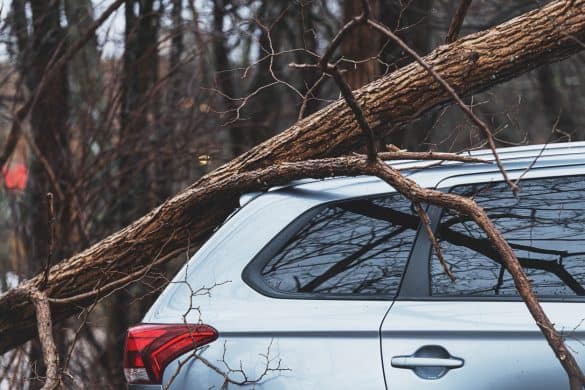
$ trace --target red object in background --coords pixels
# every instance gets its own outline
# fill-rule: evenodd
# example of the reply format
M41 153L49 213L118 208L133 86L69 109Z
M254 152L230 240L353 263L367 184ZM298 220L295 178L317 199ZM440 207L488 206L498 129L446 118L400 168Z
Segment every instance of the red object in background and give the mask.
M2 168L2 177L4 181L4 186L9 190L17 190L21 191L25 189L28 177L28 169L25 164L19 163L14 163L16 164L7 165Z

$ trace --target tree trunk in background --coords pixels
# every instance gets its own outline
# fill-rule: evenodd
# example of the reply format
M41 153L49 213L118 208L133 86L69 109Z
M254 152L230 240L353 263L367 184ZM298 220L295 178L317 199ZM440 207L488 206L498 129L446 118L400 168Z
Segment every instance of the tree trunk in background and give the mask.
M250 33L254 38L244 37L240 43L241 50L247 54L238 59L237 66L245 67L250 66L248 76L236 85L233 78L235 73L228 70L237 64L230 64L226 37L225 24L228 12L236 14L233 9L237 3L232 3L228 0L216 0L214 4L214 16L213 43L216 75L215 76L215 86L225 96L221 97L222 111L231 111L226 114L224 120L229 121L236 119L236 114L233 110L243 101L234 101L227 96L254 94L253 103L246 105L240 116L236 121L228 123L226 127L229 133L230 149L230 157L237 156L269 138L281 125L282 118L287 116L287 107L282 107L287 88L282 85L274 85L264 89L268 85L275 82L273 73L279 75L286 67L279 56L269 57L270 52L302 47L312 50L316 50L316 44L310 45L316 39L307 31L310 27L301 25L306 22L310 25L312 16L310 10L311 4L299 4L293 7L288 0L262 1L255 13L258 23L264 25L250 24ZM309 62L313 60L312 56L304 56L298 51L294 51L295 58L303 58L298 62ZM315 110L316 105L312 101L308 110ZM300 20L301 29L297 30L298 25L290 25ZM307 85L311 85L316 79L307 79ZM308 9L305 15L298 14L299 8L301 12ZM311 36L303 40L303 36Z
M297 36L302 37L301 41L302 43L301 47L312 52L318 52L319 45L316 34L314 32L318 23L315 19L315 16L311 9L314 3L309 3L300 9L301 14L298 19L298 29ZM316 98L309 97L304 113L303 118L317 111L320 106L320 102L317 98L320 94L323 83L321 83L313 89L311 95ZM304 74L303 77L307 83L301 91L306 94L308 89L313 87L320 77L320 72L315 70L308 74ZM304 52L295 51L296 63L310 63L314 59Z
M54 257L61 258L72 253L70 193L67 191L72 182L72 163L69 141L70 136L68 120L69 110L69 95L67 67L63 66L51 74L44 87L38 94L37 102L32 109L30 118L32 141L35 145L29 159L29 177L24 199L21 209L25 220L25 227L22 239L27 250L29 277L39 272L47 261L49 253L49 230L47 193L52 192L55 196L56 235L55 234ZM24 25L18 27L21 35L18 40L18 45L26 45L18 49L22 54L19 72L25 77L28 88L34 93L42 78L46 76L45 70L54 57L65 49L65 34L60 24L60 2L31 2L32 30L32 40L27 35L26 22L27 15L24 9L25 1L13 1L15 23ZM31 360L39 365L37 375L43 375L43 369L40 348L37 343L33 343L30 355ZM54 172L55 182L51 181L47 172L47 168ZM40 387L43 383L35 380L31 384L32 388Z
M88 99L99 97L101 83L102 83L97 35L94 33L80 51L70 62L71 65L69 71L71 83L72 95L76 102L88 106L95 107L96 102ZM85 33L86 27L94 21L93 6L92 0L63 0L64 10L67 21L67 25L68 43L72 43L81 38L82 34ZM86 99L89 101L78 102L77 97ZM98 103L98 108L102 107Z
M228 56L227 39L224 29L224 25L226 14L226 7L231 4L231 0L213 0L213 18L212 43L215 73L214 79L216 87L222 95L220 99L222 106L221 110L228 112L222 119L230 118L233 114L228 111L234 109L234 101L230 99L235 97L235 88L232 79L232 74L230 71L230 64ZM246 150L245 145L245 141L241 130L236 123L232 123L226 126L229 137L229 150L226 154L230 156L235 156L239 155Z
M413 49L420 55L425 55L431 50L431 11L433 0L418 0L411 2L405 2L405 8L398 2L383 2L381 7L381 21L394 30L406 29L403 33L398 32L399 36ZM388 136L387 142L412 151L427 149L425 142L435 120L435 115L427 115L410 124L406 128ZM381 55L384 62L398 66L403 66L414 60L409 57L405 57L403 52L391 43L386 45ZM387 42L382 42L383 46Z
M182 11L183 11L182 0L171 0L172 6L170 17L172 25L171 31L172 37L170 43L169 65L167 72L170 74L168 83L166 85L166 96L163 122L156 129L158 133L157 138L163 153L156 160L156 177L157 197L159 202L172 195L172 186L175 181L172 168L172 160L174 155L175 147L173 142L177 127L184 119L184 112L181 106L181 99L183 88L184 76L183 68L181 62L184 50L184 39Z
M357 89L381 76L380 65L377 58L382 48L382 41L381 36L368 26L359 26L341 42L341 52L344 58L351 61L356 61L355 65L343 63L343 67L346 71L344 77L352 89ZM361 14L363 10L361 1L352 0L343 0L343 7L344 23ZM371 13L372 19L380 20L380 0L370 0Z
M537 78L539 90L538 92L541 96L542 101L542 105L548 112L548 117L557 119L549 124L550 134L543 133L542 130L536 134L530 134L531 132L535 132L536 129L528 129L531 141L535 143L548 143L552 136L552 132L555 127L564 134L574 134L576 130L580 130L581 134L577 134L577 139L583 139L582 129L577 129L570 112L563 112L561 107L567 107L567 104L563 104L566 98L559 90L558 80L555 80L555 75L550 66L543 66L537 70Z
M80 294L89 294L75 303L55 304L52 308L56 323L108 293L108 287L95 292L96 280L106 283L120 280L121 275L142 270L155 259L184 252L189 244L191 249L204 241L212 232L238 205L239 192L252 190L262 185L256 182L244 186L229 180L237 173L265 167L287 161L294 161L350 153L363 143L364 137L345 101L336 101L274 137L209 174L133 223L82 252L62 261L51 269L46 294L53 298L71 297ZM449 45L442 45L423 59L462 96L479 92L545 64L563 59L583 49L581 42L585 37L585 0L575 0L572 7L559 0L488 30L465 37ZM366 117L377 137L384 137L391 129L406 125L428 110L451 102L451 96L417 63L412 63L357 90L356 98L366 110ZM34 310L29 301L12 289L0 295L0 353L29 339L35 332ZM22 287L38 286L42 280L42 274L21 283Z
M123 195L120 199L127 199L120 207L121 223L124 224L131 220L148 208L144 191L149 185L146 167L137 167L137 163L146 160L145 152L146 142L152 139L152 134L148 131L151 125L149 121L156 109L155 94L152 88L158 77L158 37L159 15L158 11L154 9L155 0L127 0L125 8L125 48L123 58L123 70L121 90L122 96L120 124L120 146L126 152L121 161L120 169L123 173L120 180Z
M18 51L17 64L18 69L24 80L24 82L29 91L35 90L35 78L30 65L32 50L32 46L31 37L28 30L29 23L26 12L26 0L13 0L11 6L11 29L16 39L16 43Z
M100 114L104 112L107 103L103 94L104 90L104 81L102 77L102 67L96 34L93 35L79 52L69 63L69 75L71 94L71 100L75 102L75 106L71 115L71 126L77 131L73 136L73 142L84 147L83 151L78 148L76 157L80 160L79 166L87 166L86 161L93 154L89 147L88 143L83 141L95 137L104 119ZM86 28L94 21L93 6L92 0L64 0L63 4L68 27L67 31L68 43L70 44L80 39ZM96 139L102 149L110 148L111 144L104 145L102 140ZM76 194L81 197L85 194Z
M48 80L31 112L31 126L32 138L41 156L31 153L30 172L25 210L28 215L28 230L30 269L30 274L38 273L48 256L48 241L47 192L55 193L55 201L58 232L56 250L56 256L67 255L70 237L70 200L66 190L71 183L71 156L69 144L69 133L67 120L69 112L69 92L66 67L62 67ZM31 75L32 86L37 86L44 74L44 70L55 54L64 49L65 34L60 25L59 1L52 2L31 2L33 22L33 33L30 69L25 72ZM56 176L56 184L51 182L41 159L44 159ZM66 198L58 200L57 195L61 190Z
M261 88L275 81L272 75L273 71L278 75L281 68L280 58L276 57L271 58L266 57L272 48L275 52L279 52L284 44L290 47L297 47L297 40L286 34L289 32L286 18L279 19L280 15L286 14L291 19L295 10L287 0L264 1L258 11L258 17L261 23L271 27L269 32L262 28L256 29L258 33L256 59L264 59L254 66L254 78L248 89L247 93L253 93L253 91L260 91L256 96L254 104L250 104L246 109L246 119L240 121L241 127L244 152L264 141L274 134L279 125L282 114L285 108L275 109L273 107L282 107L283 101L282 95L285 88L281 86L275 86L262 90ZM272 59L272 72L270 67ZM279 21L273 25L274 21Z
M154 128L153 119L157 118L156 95L153 88L158 76L158 44L159 12L154 8L156 0L127 0L125 6L125 45L123 57L123 72L121 82L120 134L118 147L121 153L119 168L117 220L120 226L124 226L152 207L153 200L147 195L151 192L152 182L149 166L144 164L149 161L148 142L154 139ZM121 365L126 331L130 324L139 320L138 316L139 310L130 304L132 298L127 290L121 290L112 297L109 303L112 315L108 316L106 348L112 376L109 381L115 386L123 386L125 381ZM134 306L141 305L137 301ZM155 155L150 158L156 160Z

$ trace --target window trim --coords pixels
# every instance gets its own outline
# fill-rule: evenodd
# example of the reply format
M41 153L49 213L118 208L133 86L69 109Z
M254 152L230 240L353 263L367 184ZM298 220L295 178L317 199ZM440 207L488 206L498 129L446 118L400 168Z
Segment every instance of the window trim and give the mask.
M325 202L312 207L298 216L268 242L248 263L244 268L241 275L242 279L247 285L260 294L270 298L304 300L337 300L360 301L394 301L401 291L407 270L419 241L422 237L420 223L415 232L414 240L409 252L398 286L396 293L389 295L375 295L359 293L341 294L306 292L285 292L274 288L266 283L261 275L261 271L264 267L289 241L293 236L301 230L310 219L325 208L330 206L354 201L379 199L398 194L403 197L397 190L381 194L360 196Z
M419 275L423 280L417 283L421 287L417 289L401 289L396 300L401 301L474 302L493 302L497 301L508 302L520 302L524 300L519 296L432 296L432 289L431 263L432 259L432 245L426 256L415 257L416 261L410 261L407 265L405 276L411 273ZM449 194L453 188L463 185L475 185L499 183L503 183L503 179L474 181L472 178L478 174L461 174L443 178L437 185L436 189ZM558 172L559 166L548 166L540 168L532 168L530 172L536 176L523 177L523 180L533 180L566 177L585 177L585 172ZM568 302L581 303L585 302L585 296L576 296L538 296L539 301L554 303ZM431 205L428 212L434 234L444 212L443 208ZM463 183L446 186L442 184L452 179L467 177L471 178ZM507 170L513 181L515 174L522 174L526 169ZM568 164L571 168L580 167L585 169L585 164ZM426 233L419 235L428 238ZM439 212L432 210L437 208Z

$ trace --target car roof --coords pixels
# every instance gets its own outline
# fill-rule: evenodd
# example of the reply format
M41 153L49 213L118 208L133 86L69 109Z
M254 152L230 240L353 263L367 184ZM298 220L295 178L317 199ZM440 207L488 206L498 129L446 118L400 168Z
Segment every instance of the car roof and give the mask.
M580 142L556 143L498 148L497 152L503 165L506 170L519 170L532 168L553 167L571 165L585 165L585 141ZM467 163L461 162L432 160L428 161L412 160L388 161L388 165L400 170L405 174L425 185L424 176L432 176L435 183L437 178L446 178L458 175L465 175L499 172L493 153L489 148L459 153L462 156L469 156L486 160L487 163ZM365 176L358 177L335 177L323 179L302 179L293 181L285 185L271 188L263 192L256 192L244 194L240 198L240 205L244 205L253 199L266 192L289 192L293 190L302 190L310 187L310 191L327 191L349 185L359 185L371 182L372 178Z

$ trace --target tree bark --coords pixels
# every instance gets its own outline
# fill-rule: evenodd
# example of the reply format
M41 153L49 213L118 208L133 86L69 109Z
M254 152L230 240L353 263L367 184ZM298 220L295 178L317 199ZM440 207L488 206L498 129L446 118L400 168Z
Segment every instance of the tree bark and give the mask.
M46 291L50 298L61 298L84 294L82 299L52 305L54 322L58 322L111 290L113 285L104 286L126 274L140 270L156 259L201 242L210 235L214 227L226 218L237 205L240 194L269 185L276 185L292 178L283 176L268 183L248 178L244 172L288 161L298 161L318 157L341 155L363 144L364 138L349 108L343 101L338 101L295 124L290 128L211 173L135 222L84 251L52 267ZM462 96L477 92L547 63L560 60L584 48L579 39L585 38L585 0L576 0L569 8L566 1L556 1L488 30L465 37L449 45L441 46L424 59ZM368 121L379 138L387 135L389 131L407 123L432 107L450 102L450 95L417 63L413 63L356 91L356 97L365 109ZM0 295L0 353L29 339L35 332L34 309L30 303L10 291ZM40 285L42 275L23 282L23 287Z
M365 25L358 27L341 42L341 50L342 54L347 60L356 62L349 64L343 64L346 69L344 76L345 79L352 89L357 89L374 80L380 76L381 68L377 58L381 49L382 36L378 34L369 26ZM364 11L360 1L348 0L343 0L344 23L359 15ZM372 18L378 20L380 15L380 4L379 0L369 1L371 10Z

